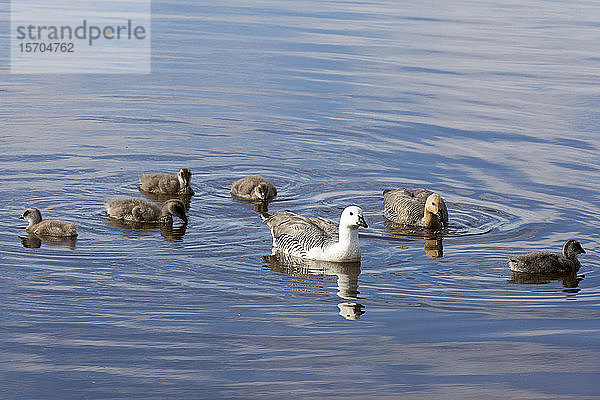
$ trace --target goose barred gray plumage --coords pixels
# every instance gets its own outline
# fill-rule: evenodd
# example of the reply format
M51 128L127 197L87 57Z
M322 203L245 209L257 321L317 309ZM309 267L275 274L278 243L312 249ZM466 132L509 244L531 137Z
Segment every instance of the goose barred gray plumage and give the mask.
M448 225L448 212L443 198L437 194L425 189L412 189L401 188L392 190L385 190L383 193L384 217L389 220L397 224L432 229L441 229Z
M73 237L77 236L76 225L73 223L67 223L57 220L42 220L42 216L40 210L35 207L28 207L19 218L28 221L29 225L26 227L26 231L41 237L49 236L52 237Z
M193 195L194 193L190 185L192 173L189 168L181 168L176 176L169 174L144 174L140 175L140 190L151 193L160 194L166 194Z
M567 274L577 272L581 265L576 255L586 252L577 240L569 239L563 246L563 250L562 254L547 252L536 252L520 255L510 256L508 261L511 271L523 273L544 274Z
M273 239L273 249L299 258L328 261L341 262L360 261L361 253L358 238L358 227L368 227L364 219L362 211L358 206L350 206L345 208L341 215L339 227L334 222L318 217L306 217L287 211L270 214L263 214L263 219L270 229Z
M276 187L269 181L263 177L258 175L250 175L239 179L232 184L231 191L231 195L235 198L248 201L271 201L277 194Z
M177 216L186 223L188 222L184 203L178 199L171 199L166 202L160 207L148 201L138 198L118 198L114 199L110 199L106 201L106 210L108 215L113 218L125 221L147 223L159 222L169 224L173 222L172 215Z

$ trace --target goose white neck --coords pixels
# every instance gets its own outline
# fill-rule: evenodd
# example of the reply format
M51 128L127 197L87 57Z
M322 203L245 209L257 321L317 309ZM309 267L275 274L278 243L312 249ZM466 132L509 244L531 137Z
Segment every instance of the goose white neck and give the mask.
M358 227L340 226L338 233L339 239L337 243L333 244L329 250L332 260L339 261L353 261L360 260L361 254L358 239Z
M338 232L339 238L339 242L345 242L349 243L353 242L358 241L358 227L352 227L340 225L339 228Z

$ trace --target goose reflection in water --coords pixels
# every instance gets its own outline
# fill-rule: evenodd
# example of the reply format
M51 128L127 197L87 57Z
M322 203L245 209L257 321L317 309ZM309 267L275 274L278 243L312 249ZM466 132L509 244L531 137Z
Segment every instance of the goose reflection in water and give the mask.
M440 232L423 229L407 228L386 219L384 219L384 224L387 230L395 236L399 236L405 238L412 238L421 237L425 240L424 249L426 256L433 259L437 259L443 257L443 244L442 242L443 238Z
M576 272L565 274L534 274L511 271L511 276L507 283L518 284L549 284L555 281L560 281L566 290L564 291L571 293L576 293L580 291L579 284L585 277L585 275L580 275L578 276Z
M366 312L362 309L365 307L361 304L353 302L344 302L338 304L339 311L339 315L340 315L349 320L355 320L359 319L361 315Z
M159 229L162 237L169 242L178 242L182 241L187 229L187 224L176 225L176 226L157 223L145 223L117 220L117 219L106 217L105 221L108 226L121 229L123 234L127 237L138 238L152 236L154 235L156 230Z
M43 242L45 246L67 246L73 251L76 247L77 237L40 237L30 232L27 236L18 236L21 240L23 247L35 249L36 248L40 248Z
M360 274L360 262L332 262L312 260L303 260L278 252L274 254L263 256L263 260L268 263L267 267L273 271L286 274L296 278L307 278L304 284L305 290L310 291L310 287L316 290L324 286L319 285L319 280L323 281L326 276L337 276L337 295L346 301L338 304L339 314L349 320L355 320L359 319L361 315L365 313L363 305L357 302L359 293L358 288L358 277ZM298 282L289 282L295 291L298 287Z

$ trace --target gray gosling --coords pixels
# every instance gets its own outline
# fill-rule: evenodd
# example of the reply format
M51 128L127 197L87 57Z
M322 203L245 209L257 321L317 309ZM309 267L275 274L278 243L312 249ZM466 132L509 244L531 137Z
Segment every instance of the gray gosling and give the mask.
M131 222L172 224L173 220L172 216L176 216L181 219L184 223L188 222L184 203L178 199L172 199L167 201L163 204L162 208L148 201L138 198L119 198L115 199L110 199L106 201L106 210L108 215L112 218Z
M231 195L235 198L248 201L261 201L263 202L270 201L277 195L277 191L274 185L266 179L261 176L255 175L251 175L239 179L232 184L231 191Z
M567 274L577 272L581 266L579 261L577 255L585 252L580 243L576 240L570 239L563 245L563 254L547 252L536 252L520 255L510 256L508 261L511 271L522 273L541 274Z
M140 190L151 193L160 194L166 194L193 195L194 192L190 185L192 173L189 168L181 168L176 176L168 174L144 174L140 175Z
M305 217L288 211L278 212L270 214L266 213L261 216L270 229L273 239L273 252L279 252L303 259L318 260L337 262L356 262L361 260L361 252L359 244L358 227L369 227L364 219L362 209L356 206L349 206L344 209L340 218L339 226L332 221L318 217Z
M73 223L69 224L58 220L42 220L42 216L40 210L35 207L30 207L23 212L19 219L23 219L29 222L29 224L26 228L26 231L40 237L73 237L77 236L76 227Z
M447 208L443 199L439 194L423 189L410 189L400 188L393 190L385 190L383 193L384 217L394 223L409 226L431 229L441 229L448 226L448 213Z

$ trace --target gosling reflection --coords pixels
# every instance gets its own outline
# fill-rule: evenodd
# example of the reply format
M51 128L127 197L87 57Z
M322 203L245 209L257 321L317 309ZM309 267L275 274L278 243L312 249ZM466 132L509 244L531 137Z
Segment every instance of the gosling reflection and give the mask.
M76 248L77 237L43 237L43 238L31 233L26 236L18 236L21 240L23 247L27 248L36 249L41 247L42 243L46 246L66 246L73 250Z
M388 231L394 235L406 238L422 237L425 241L424 245L424 249L426 256L433 259L437 259L443 257L443 242L442 244L443 237L439 232L422 229L417 229L413 228L409 229L386 219L384 223Z
M555 281L561 281L562 284L566 292L575 293L579 292L579 283L584 279L585 275L578 276L576 272L574 272L567 274L534 274L511 271L511 276L507 283L518 284L549 284Z
M318 281L323 281L326 276L337 276L337 295L344 300L357 300L359 292L358 289L358 277L360 274L360 262L355 262L343 263L312 260L303 260L281 253L263 256L264 261L268 263L268 268L273 271L286 274L298 278L307 278L310 280L305 282L305 290L317 290L324 287L324 285L320 285ZM351 320L355 320L359 319L361 315L365 313L364 306L354 301L338 303L339 314L345 318ZM298 282L289 282L293 290L298 290Z
M111 218L105 218L106 224L111 227L119 228L126 237L135 238L139 238L153 236L157 228L160 230L161 235L166 241L174 243L182 241L187 229L187 224L178 225L176 226L157 223L144 223L119 220Z
M185 207L186 212L189 212L191 206L191 202L192 194L180 194L176 195L146 192L140 189L140 193L149 199L162 205L167 201L173 199L178 199L182 201Z
M234 198L233 201L237 203L242 204L246 209L251 210L260 214L268 212L268 205L269 203L265 201L249 201L237 199Z

